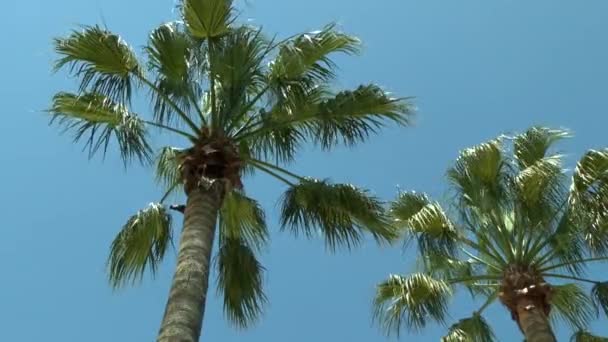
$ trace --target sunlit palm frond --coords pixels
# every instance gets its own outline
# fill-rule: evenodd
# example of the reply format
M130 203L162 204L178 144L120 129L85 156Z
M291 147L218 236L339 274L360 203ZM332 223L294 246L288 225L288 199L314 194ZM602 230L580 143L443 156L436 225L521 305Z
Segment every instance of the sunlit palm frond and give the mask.
M154 85L160 92L151 92L153 103L155 121L162 123L173 123L174 108L167 102L165 95L185 113L190 113L189 109L196 104L196 95L199 91L196 81L196 73L203 70L193 70L193 43L190 37L181 30L179 24L173 22L164 24L155 29L150 35L148 44L145 48L148 58L148 67L154 74Z
M351 146L364 141L372 134L376 134L378 130L391 122L406 126L410 121L414 111L410 103L401 99L394 98L377 86L373 85L362 85L352 91L343 91L320 103L310 117L303 116L294 118L294 126L306 126L310 138L327 150L339 143Z
M471 317L463 319L451 326L447 335L441 338L441 342L493 342L497 340L490 326L484 318L481 315L475 314Z
M565 176L561 164L561 156L552 156L550 157L540 158L520 171L514 179L518 203L521 207L522 213L526 218L531 226L536 228L541 227L550 227L550 223L562 206L564 199L565 190L564 186ZM545 229L544 233L548 233Z
M277 85L289 87L290 83L305 78L320 81L326 81L334 77L335 64L330 58L331 54L338 53L345 53L350 54L358 52L360 42L357 38L337 31L335 25L329 25L318 31L304 34L298 36L280 47L279 54L271 64L270 78L279 84Z
M571 339L569 340L572 342L608 342L608 338L598 336L594 335L589 332L581 330L572 335Z
M220 212L221 220L221 234L222 238L231 239L238 239L251 248L257 249L263 247L268 240L269 235L266 224L266 220L264 211L257 201L248 197L244 193L234 190L226 195Z
M108 264L109 279L113 287L119 287L131 282L140 280L147 268L154 274L163 258L172 240L171 216L161 204L151 203L148 207L138 212L128 220L112 243Z
M245 123L244 119L255 103L249 103L255 100L263 90L265 82L265 65L263 61L269 50L269 43L264 37L260 29L245 26L230 31L214 48L213 53L209 54L212 76L216 79L218 106L217 110L219 114L220 126L226 130L235 128Z
M266 297L263 291L263 277L264 269L256 258L254 253L249 245L240 239L229 238L225 238L221 240L217 258L218 276L218 289L223 295L225 313L230 322L242 328L247 327L256 321L262 312L264 304L266 303Z
M56 71L67 66L73 75L81 79L80 90L84 92L100 93L116 101L127 101L131 98L132 84L131 73L141 73L140 66L134 53L128 45L118 36L97 26L85 26L82 31L74 31L66 38L58 38L54 40L54 49L60 56L55 65Z
M181 159L183 151L174 147L166 146L161 149L156 160L156 170L155 174L157 182L161 184L166 189L168 190L174 186L176 191L180 189L177 185L183 184L180 169Z
M217 38L225 34L229 31L230 26L234 20L233 0L181 0L181 11L183 20L191 35L199 39L210 39Z
M603 311L608 319L608 282L601 282L594 285L592 289L591 296L593 302L599 314L599 310Z
M85 148L88 148L90 156L101 149L105 153L112 138L114 138L118 144L122 158L126 162L135 158L142 162L149 162L151 150L146 138L146 132L145 125L135 113L130 112L126 106L114 102L101 94L91 93L80 95L63 92L54 95L51 107L49 111L52 115L51 122L56 122L69 130L75 130L75 140L86 139Z
M573 175L573 183L571 190L569 199L573 211L577 213L577 218L586 242L592 252L602 255L608 254L608 149L602 150L591 150L586 153L578 163Z
M425 274L414 274L407 276L391 275L388 279L377 286L376 295L373 303L374 311L374 319L378 321L383 329L388 334L394 333L398 335L402 329L408 329L419 330L431 321L443 322L447 313L447 303L451 295L451 290L448 284L441 280L436 280Z
M485 214L495 209L507 200L504 195L505 195L506 162L502 155L501 144L501 140L493 140L461 151L453 167L448 170L447 176L457 194L461 207L476 208Z
M317 231L324 237L328 247L333 250L340 245L351 247L358 244L361 240L364 233L369 233L379 241L390 241L395 237L395 233L384 216L382 204L377 198L370 196L368 192L347 184L332 184L327 181L304 179L300 182L287 190L282 198L281 219L282 229L288 229L296 234L302 234L309 238L315 236Z
M450 220L439 204L435 202L431 202L424 194L410 193L402 193L391 205L390 211L391 215L395 221L396 226L406 230L416 238L418 242L418 247L421 255L427 255L428 253L441 254L445 256L454 255L458 238L458 233Z
M583 329L587 327L589 322L593 319L594 309L592 301L581 286L575 283L556 286L554 286L551 298L551 305L552 309L551 313L551 317L560 319L571 326L574 329Z
M379 129L392 122L401 125L408 125L414 113L412 106L406 100L394 98L375 85L362 85L351 91L343 91L333 96L325 93L320 89L310 92L302 99L291 99L290 107L271 112L262 126L256 128L251 135L271 135L284 129L293 128L326 150L340 143L350 146L366 141L371 135L377 133Z
M569 131L557 129L552 129L544 127L532 127L525 132L516 136L513 142L515 159L521 170L528 168L544 158L552 156L549 151L555 143L570 136Z

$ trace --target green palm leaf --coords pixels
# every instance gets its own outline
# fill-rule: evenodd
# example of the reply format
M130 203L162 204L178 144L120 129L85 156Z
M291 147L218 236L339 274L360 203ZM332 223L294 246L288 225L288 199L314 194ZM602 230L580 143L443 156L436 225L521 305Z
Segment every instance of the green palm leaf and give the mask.
M142 162L149 162L151 150L146 138L145 125L137 115L131 112L123 105L115 103L108 98L100 94L90 93L79 96L71 93L60 92L53 97L52 105L49 111L52 115L51 122L57 121L61 125L65 126L67 130L75 130L75 140L86 139L85 148L89 149L90 156L102 148L105 153L112 137L117 140L122 158L126 162L134 158L138 159Z
M266 220L264 211L257 201L248 197L244 193L234 190L226 195L220 212L221 218L221 228L222 236L227 239L237 239L251 248L261 248L267 243L269 235L266 224Z
M594 304L598 311L599 312L600 308L608 318L608 282L601 282L594 285L592 289L591 297Z
M227 33L231 24L234 21L233 14L232 0L182 0L181 3L182 16L187 28L192 36L201 39L216 38Z
M412 236L417 238L419 250L421 255L426 255L429 253L446 256L455 254L455 247L458 240L458 234L454 226L438 203L431 202L426 195L415 193L401 193L396 201L391 204L390 213L395 222L398 227L406 229Z
M580 285L573 283L558 286L554 286L551 301L552 310L551 317L560 319L568 324L574 329L583 329L587 327L588 323L592 320L594 311L592 300L587 295Z
M576 332L571 338L570 341L573 342L608 342L608 338L606 338L594 335L586 331L581 331Z
M335 25L329 25L318 31L300 35L288 43L281 46L280 52L275 60L271 63L270 78L277 81L280 86L285 86L289 87L294 81L304 79L326 81L334 77L333 70L336 66L330 58L330 54L339 53L353 54L357 52L360 44L359 40L355 37L336 31Z
M282 161L290 161L298 149L305 140L311 140L325 149L329 149L340 143L350 146L366 141L372 134L376 134L379 129L391 122L407 126L413 113L410 104L406 101L392 97L375 85L363 85L352 91L343 91L330 98L323 89L317 89L307 94L303 100L294 100L291 108L278 107L271 112L262 116L258 126L245 134L257 150L263 150Z
M54 40L55 51L61 56L55 64L55 71L67 66L72 73L81 79L80 90L95 93L100 93L114 100L128 101L131 97L132 87L131 73L141 73L138 60L129 46L118 36L97 26L85 26L82 31L73 31L69 37Z
M506 163L502 157L501 144L499 140L493 140L474 147L463 150L456 161L455 166L448 170L447 176L462 201L461 205L466 207L477 208L484 213L497 208L505 199L504 195L506 191L505 184Z
M157 182L163 186L168 191L167 196L180 189L179 185L184 184L180 170L180 166L184 151L176 148L167 146L162 148L159 153L156 160L156 170L155 174Z
M242 27L231 30L218 44L214 45L214 52L209 55L213 76L216 81L219 117L221 126L226 130L242 125L250 108L250 102L262 92L265 85L265 68L264 58L269 52L269 43L262 34L260 29L249 27Z
M532 127L522 134L516 136L513 143L515 160L520 168L522 170L531 166L548 156L550 148L557 142L570 136L569 132L565 130L550 129L545 127Z
M431 320L443 322L447 313L447 302L451 295L451 290L448 284L441 280L434 279L427 275L418 273L407 276L390 275L389 279L378 285L374 302L374 319L378 320L387 334L395 331L398 335L402 328L417 330L421 329Z
M301 233L308 237L314 236L317 228L325 238L327 246L333 250L339 245L350 247L358 244L361 240L364 232L370 233L376 239L382 241L390 241L395 237L395 233L388 223L384 216L381 202L366 191L347 184L332 184L326 181L310 179L305 179L286 191L282 198L281 221L282 229L289 229L297 235Z
M264 269L258 261L255 256L249 245L240 239L228 238L224 238L220 243L220 249L217 256L218 276L218 290L223 293L224 301L224 311L230 321L237 326L244 328L255 322L262 312L264 304L266 303L266 297L263 291L263 275Z
M147 268L154 274L163 258L172 239L171 217L161 204L151 203L148 207L138 212L128 220L112 243L108 264L109 279L113 287L120 287L129 282L134 282L141 279Z
M579 162L573 174L573 185L571 189L569 201L573 211L577 212L577 218L582 229L582 233L592 252L603 255L608 252L608 149L599 151L595 150L588 151Z
M492 342L497 340L491 328L485 319L481 315L475 314L471 317L463 319L451 326L447 335L441 338L441 342Z
M201 65L201 63L196 63L192 49L193 43L188 35L180 30L180 26L176 23L168 23L160 26L151 33L148 44L145 48L148 58L148 68L156 74L154 85L165 96L160 96L159 92L152 92L155 119L161 123L171 123L173 118L174 108L166 101L165 95L185 113L188 113L193 103L194 95L200 91L193 68L192 64ZM202 73L202 70L195 70Z

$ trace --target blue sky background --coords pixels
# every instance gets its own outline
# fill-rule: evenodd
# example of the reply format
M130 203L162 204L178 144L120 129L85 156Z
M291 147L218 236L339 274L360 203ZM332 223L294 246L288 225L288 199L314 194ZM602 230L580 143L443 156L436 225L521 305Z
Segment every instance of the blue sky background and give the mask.
M534 1L478 0L447 1L429 0L318 0L298 1L252 0L238 2L242 19L249 19L282 37L337 21L343 29L361 37L366 47L361 57L340 58L340 88L373 81L402 96L415 96L419 112L415 128L391 129L355 151L341 150L328 154L308 150L294 169L303 174L366 186L386 200L395 197L398 187L428 192L438 197L445 193L444 172L459 150L506 132L522 130L535 123L572 129L577 136L561 146L569 155L570 166L585 149L606 146L608 71L608 2L601 0L571 1L541 0ZM64 35L78 24L104 23L139 49L150 30L160 23L175 18L174 0L18 0L3 0L0 9L0 55L2 114L0 129L0 214L0 328L0 341L153 341L160 321L175 260L171 254L155 280L146 279L141 286L113 293L107 284L104 269L109 243L128 216L160 196L149 170L134 167L125 173L115 155L91 160L55 127L48 128L44 110L54 92L75 89L75 82L51 73L51 37ZM266 288L271 301L263 321L246 332L233 330L223 319L221 304L212 291L204 325L204 341L341 341L362 342L386 340L370 322L370 304L375 284L392 272L408 272L413 266L412 252L403 254L399 248L381 249L370 243L354 251L328 255L321 241L297 240L278 230L275 212L282 185L262 177L247 180L247 190L269 208L273 241L262 259L267 269ZM518 330L504 309L496 305L487 312L500 341L522 340ZM473 307L467 298L458 296L451 305L454 320L469 315ZM432 326L419 335L403 335L403 341L415 336L421 341L435 341L446 332L444 327ZM608 335L606 319L593 325L596 332ZM591 276L605 277L606 267L591 269ZM568 339L562 323L557 327L560 342ZM144 102L138 101L140 111L146 111Z

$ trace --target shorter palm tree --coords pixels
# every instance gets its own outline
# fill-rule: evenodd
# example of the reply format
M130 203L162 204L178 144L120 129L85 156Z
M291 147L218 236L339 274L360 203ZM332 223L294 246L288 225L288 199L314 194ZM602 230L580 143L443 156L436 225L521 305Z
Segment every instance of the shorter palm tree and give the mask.
M412 192L401 193L392 204L390 212L396 224L406 232L408 238L417 242L421 272L405 276L392 275L378 286L374 302L375 317L387 333L398 332L404 327L415 330L421 329L430 321L444 322L448 308L448 300L457 286L467 289L473 297L484 299L483 304L472 315L453 324L442 341L495 341L494 334L482 314L493 302L500 301L517 323L528 342L556 341L550 322L550 318L562 318L576 331L572 341L607 341L585 331L590 320L602 311L608 316L608 283L585 278L584 272L586 265L608 261L608 150L591 150L585 153L571 176L571 184L567 187L567 174L562 165L563 157L552 152L553 144L569 135L565 131L534 127L515 137L502 137L462 151L454 165L447 174L453 193L454 215L450 215L425 194ZM583 284L591 284L591 294L586 294Z

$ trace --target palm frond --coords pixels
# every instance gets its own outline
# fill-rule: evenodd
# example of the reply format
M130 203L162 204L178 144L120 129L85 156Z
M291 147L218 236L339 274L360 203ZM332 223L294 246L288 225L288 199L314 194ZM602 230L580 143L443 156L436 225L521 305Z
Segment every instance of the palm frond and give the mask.
M451 295L451 290L448 284L441 280L434 279L427 275L418 273L407 276L391 275L389 279L378 285L373 305L374 309L374 319L378 321L383 329L388 334L394 333L398 335L402 329L420 330L430 321L444 322L447 311L447 303Z
M210 39L219 37L227 33L231 24L234 20L233 14L234 10L232 0L181 0L181 7L182 17L191 35L199 39Z
M601 282L594 285L592 289L591 296L593 302L599 314L599 312L601 309L608 318L608 282Z
M578 163L573 175L573 184L570 192L569 203L573 209L577 214L578 223L582 228L581 230L588 245L592 252L602 255L608 254L608 149L599 151L595 150L588 151L581 159Z
M131 98L132 86L131 73L141 73L139 63L133 51L119 36L97 26L85 26L82 31L73 31L67 38L58 38L54 40L54 49L61 57L55 62L55 71L67 66L70 72L81 80L80 91L85 92L100 93L116 101L127 101Z
M278 83L279 88L288 88L293 85L299 80L306 79L317 81L326 81L334 77L335 64L330 58L330 54L339 53L353 54L358 51L360 43L357 38L337 31L335 25L329 25L318 31L300 35L291 41L281 46L279 53L275 60L271 63L270 78Z
M165 208L160 204L152 203L146 208L139 211L128 220L112 243L108 260L108 270L110 282L114 288L120 287L129 282L133 283L141 279L147 268L154 274L163 258L172 239L171 217Z
M318 229L325 240L328 247L333 250L339 245L350 247L358 244L361 240L364 233L369 233L376 239L382 241L391 241L396 235L385 218L381 202L366 191L347 184L332 184L327 181L308 179L303 179L300 183L288 189L282 197L281 222L283 230L288 229L297 235L302 233L307 237L313 237Z
M441 338L441 342L492 342L497 340L490 326L484 318L481 315L475 314L471 317L463 319L451 326L447 335Z
M580 285L574 283L562 285L552 287L551 306L552 307L551 318L556 318L560 319L571 326L574 329L583 329L587 327L589 322L592 320L594 311L593 304L591 300Z
M52 115L51 122L57 121L59 125L63 125L66 129L75 131L75 141L86 139L85 148L88 148L90 157L102 147L104 155L113 136L119 146L121 156L125 162L135 158L142 162L149 162L151 149L146 139L146 132L145 125L137 115L129 111L124 105L114 102L101 94L93 93L79 95L63 92L54 95L49 111Z
M244 123L243 119L251 106L249 102L261 92L265 84L264 65L263 60L269 50L269 42L264 38L260 29L245 26L232 30L214 47L214 51L210 56L210 63L213 67L212 71L217 85L217 103L221 128L226 129L236 127Z
M217 266L219 271L218 280L218 290L223 294L224 302L224 311L230 322L241 328L247 327L256 321L260 315L267 300L263 290L263 277L264 269L255 256L249 245L240 239L226 238L221 240L219 253L217 259Z
M269 236L266 224L266 220L264 211L257 201L248 197L242 192L234 190L226 195L220 212L221 232L222 238L231 239L238 239L251 248L258 249L262 247L267 243Z
M589 332L582 330L581 330L572 335L572 336L570 340L572 342L608 342L608 338L598 336L594 335Z
M493 140L461 151L453 167L448 170L447 177L457 193L459 201L462 207L477 208L484 213L493 210L505 200L505 183L506 163L503 159L500 140Z
M550 156L549 151L554 144L562 139L570 137L570 133L565 130L553 129L535 126L536 127L532 127L522 134L516 136L514 140L514 155L517 163L521 170L523 170L535 164L540 160Z
M429 253L442 254L446 256L454 255L458 238L458 233L449 219L439 204L435 202L431 202L424 194L410 193L402 193L395 202L391 203L390 213L394 220L397 227L403 228L415 236L418 242L418 247L421 255L426 255Z
M167 189L183 183L180 170L181 159L183 151L174 147L166 146L161 149L156 159L156 170L155 174L157 182Z
M371 135L377 133L379 129L391 122L407 126L413 113L413 108L409 102L392 97L378 86L372 85L362 85L352 91L342 91L334 97L321 102L315 112L309 117L295 118L294 124L307 125L307 132L313 141L328 149L339 143L351 146L364 141Z
M190 112L190 108L197 105L195 96L199 91L192 65L193 59L193 43L186 33L180 30L180 26L175 22L164 24L155 29L150 35L148 44L144 49L148 57L148 67L155 75L154 85L165 96L161 96L155 91L151 92L152 97L155 120L161 123L173 123L175 108L166 101L165 95L185 113Z
M514 182L518 199L518 203L521 207L522 213L528 220L531 226L536 227L540 226L545 227L553 220L557 212L561 208L564 198L565 190L563 185L565 180L565 176L561 164L561 156L552 156L550 157L540 158L520 171L515 178Z

